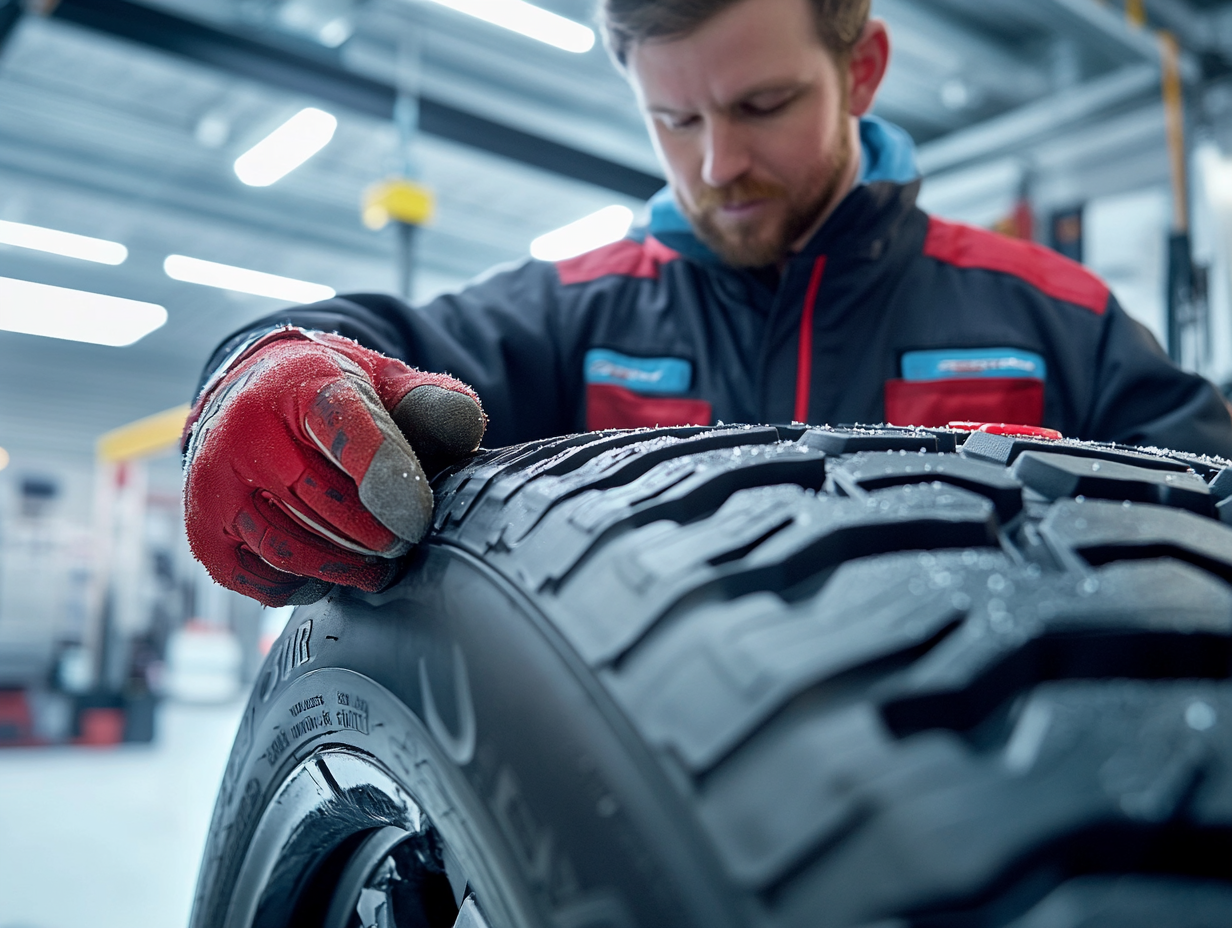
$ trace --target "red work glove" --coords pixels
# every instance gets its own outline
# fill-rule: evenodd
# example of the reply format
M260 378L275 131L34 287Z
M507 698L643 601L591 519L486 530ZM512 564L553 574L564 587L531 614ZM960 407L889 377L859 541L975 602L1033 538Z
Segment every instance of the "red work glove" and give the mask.
M397 573L396 559L422 538L430 525L433 501L428 475L477 448L487 423L478 399L470 388L449 376L421 372L340 336L285 327L260 338L223 367L197 398L186 428L185 509L187 533L193 552L217 582L271 606L314 602L335 583L371 591L382 589Z

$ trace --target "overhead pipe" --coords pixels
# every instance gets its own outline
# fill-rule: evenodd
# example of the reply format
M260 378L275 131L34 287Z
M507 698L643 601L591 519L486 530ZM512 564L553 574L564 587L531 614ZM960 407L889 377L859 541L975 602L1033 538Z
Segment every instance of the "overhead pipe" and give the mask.
M920 147L919 157L921 168L925 176L1014 151L1036 142L1110 109L1158 89L1165 54L1153 33L1134 22L1144 18L1146 9L1133 6L1137 0L1129 0L1124 18L1109 7L1094 0L1042 0L1075 24L1109 38L1135 57L1142 59L1142 64L1129 65L1078 86L1061 91L965 129L961 129ZM1193 56L1177 47L1174 58L1179 78L1186 82L1198 79L1201 71Z
M1129 66L1079 86L1042 99L920 146L918 155L921 171L926 176L970 163L1013 152L1028 144L1039 141L1099 113L1144 95L1156 88L1159 80L1159 68L1149 63Z
M1133 0L1127 8L1128 16L1121 15L1115 8L1095 0L1039 0L1044 7L1050 7L1077 26L1104 37L1135 57L1159 66L1161 62L1161 50L1153 34L1136 23ZM1182 75L1186 81L1196 80L1200 74L1199 64L1192 55L1182 52L1178 60Z

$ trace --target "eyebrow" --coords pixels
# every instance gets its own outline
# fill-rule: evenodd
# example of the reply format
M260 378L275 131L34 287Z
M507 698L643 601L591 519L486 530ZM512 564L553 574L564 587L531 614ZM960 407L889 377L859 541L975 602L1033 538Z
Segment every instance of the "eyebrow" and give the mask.
M794 92L807 88L809 81L789 80L787 81L775 81L755 86L744 93L738 98L737 102L768 93L783 92Z

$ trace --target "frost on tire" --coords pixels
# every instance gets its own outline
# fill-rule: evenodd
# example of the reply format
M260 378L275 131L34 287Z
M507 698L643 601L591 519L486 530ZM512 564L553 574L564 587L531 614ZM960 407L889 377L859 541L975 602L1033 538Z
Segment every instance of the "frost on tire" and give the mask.
M379 596L339 592L300 613L313 627L313 663L289 669L253 701L250 741L271 737L294 692L339 673L363 677L373 713L364 733L329 723L289 744L277 770L234 759L221 797L211 840L221 850L200 891L216 901L244 885L256 827L227 818L243 794L249 819L269 818L277 792L324 752L357 751L424 814L440 910L479 912L489 925L901 926L974 928L1211 927L1232 924L1232 534L1221 519L1232 484L1226 461L1151 449L932 430L754 426L593 433L485 452L436 479L436 533L412 556L402 584ZM289 863L323 886L350 837ZM200 915L225 909L198 904L197 928L223 923Z

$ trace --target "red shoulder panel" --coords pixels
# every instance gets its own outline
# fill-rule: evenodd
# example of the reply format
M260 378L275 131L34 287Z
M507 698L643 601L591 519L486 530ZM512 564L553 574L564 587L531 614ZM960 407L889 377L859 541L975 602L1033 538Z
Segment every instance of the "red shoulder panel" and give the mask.
M930 217L930 225L924 248L924 255L961 268L980 269L1010 274L1030 284L1052 298L1077 305L1100 315L1105 311L1109 297L1109 289L1105 283L1078 263L1038 244L1013 239L971 226Z
M652 236L647 236L644 242L624 239L572 258L558 261L556 265L562 284L566 285L593 281L605 276L614 275L646 279L658 279L660 265L681 257L679 253L667 247Z

